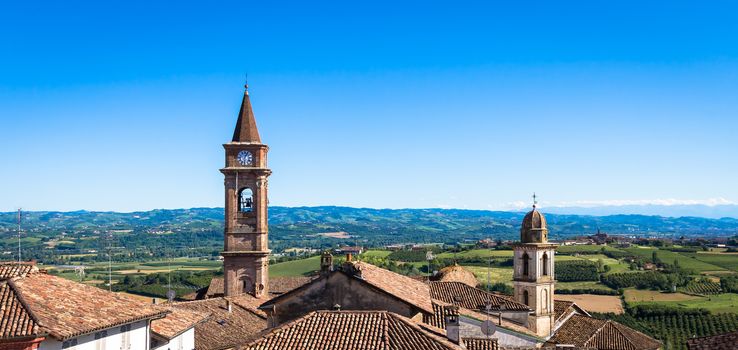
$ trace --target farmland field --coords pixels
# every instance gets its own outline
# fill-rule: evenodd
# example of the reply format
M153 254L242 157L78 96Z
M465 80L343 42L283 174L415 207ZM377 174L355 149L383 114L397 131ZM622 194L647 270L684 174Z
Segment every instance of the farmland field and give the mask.
M391 251L385 250L367 250L360 255L363 257L384 258L391 254Z
M726 293L701 297L688 295L680 293L663 293L654 291L634 290L625 290L625 299L628 304L656 304L682 308L705 309L715 313L738 313L738 294L730 293Z
M734 254L724 253L691 253L687 254L684 254L702 262L708 263L717 266L736 272L738 272L738 255Z
M510 258L514 255L512 250L501 250L479 249L474 249L472 250L455 253L451 252L446 252L438 254L437 258L441 259L466 258Z
M620 249L605 245L565 245L557 247L557 253L568 254L584 253L588 253L601 252L603 248L607 251L621 251Z
M513 270L510 268L503 268L491 267L493 268L474 266L463 266L467 269L474 273L478 280L482 283L486 283L487 279L487 272L489 271L490 282L493 283L501 282L512 286L512 280Z
M591 312L597 312L606 313L611 312L616 314L620 314L624 313L624 309L621 300L618 296L594 295L590 294L568 295L560 295L555 295L555 300L561 300L572 301L576 303L585 310Z
M307 275L320 269L320 256L315 256L309 258L284 262L275 264L269 266L269 275L273 277L282 276L296 276Z
M666 293L657 291L645 290L627 289L625 292L625 301L630 303L635 302L669 302L676 301L678 302L692 300L699 300L703 297L689 295L681 293Z
M556 289L593 289L608 290L612 290L611 288L598 282L594 281L581 281L577 282L557 282L555 286Z
M692 257L678 253L666 250L660 250L655 248L637 247L633 247L624 249L629 253L649 261L651 260L653 252L657 251L657 257L663 262L671 264L676 260L682 268L691 269L698 272L707 271L716 271L725 270L722 267L702 261Z

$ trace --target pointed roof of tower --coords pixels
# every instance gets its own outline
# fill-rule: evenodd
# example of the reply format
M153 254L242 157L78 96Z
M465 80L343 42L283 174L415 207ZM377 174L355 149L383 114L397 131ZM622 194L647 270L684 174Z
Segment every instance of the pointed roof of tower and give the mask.
M232 142L261 143L260 137L258 131L248 92L248 84L246 84L243 98L236 126L234 132Z

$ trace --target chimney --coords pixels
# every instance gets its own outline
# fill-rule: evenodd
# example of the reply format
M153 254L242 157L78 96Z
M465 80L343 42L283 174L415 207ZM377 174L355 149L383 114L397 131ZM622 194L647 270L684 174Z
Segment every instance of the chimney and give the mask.
M333 257L329 251L324 251L321 257L321 273L325 273L332 272L333 270Z
M232 311L232 304L231 300L227 299L226 300L226 307L228 312L231 313Z
M347 253L346 256L346 262L352 262L352 257L353 259L352 253Z
M448 313L445 317L445 321L447 333L447 338L452 342L456 344L460 344L461 340L460 333L460 325L458 311L458 307L452 306L446 307Z

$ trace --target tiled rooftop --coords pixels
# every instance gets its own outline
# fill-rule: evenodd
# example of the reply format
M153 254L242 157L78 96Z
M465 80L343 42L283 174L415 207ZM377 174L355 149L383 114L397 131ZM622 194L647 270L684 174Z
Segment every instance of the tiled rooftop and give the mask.
M591 317L580 315L573 315L568 321L561 326L547 343L547 345L571 345L579 347L589 347L604 350L649 350L661 348L661 343L650 337L614 321L596 319Z
M348 262L343 265L344 271L400 299L412 304L428 313L433 313L434 311L431 301L429 286L422 282L370 264L363 262Z
M37 321L26 307L10 284L6 282L0 282L0 315L3 317L0 321L0 339L31 337L38 335L43 332L40 329Z
M688 350L733 350L738 349L738 332L732 332L723 334L706 337L694 338L687 341Z
M476 288L460 282L430 282L430 294L433 299L438 300L472 310L485 310L485 305L489 302L493 310L497 310L501 308L504 310L521 311L526 311L530 309L525 305L489 292Z
M30 272L37 272L38 270L34 263L3 262L0 262L0 280L3 280L19 276L22 276Z
M498 343L496 339L474 338L462 338L462 342L465 346L467 350L498 350L499 348Z
M435 350L462 349L457 345L452 343L445 338L421 328L411 320L402 316L384 311L317 311L270 330L258 339L242 348L249 350L344 350Z
M313 280L316 277L304 276L283 276L279 277L270 277L269 282L269 293L273 296L282 294L306 284ZM213 277L203 298L207 298L220 297L224 296L224 281L223 277Z
M163 318L152 321L151 328L154 333L168 340L172 339L193 327L197 324L203 321L210 316L210 313L201 312L189 310L182 308L169 308L170 313Z
M37 319L45 331L55 338L62 340L103 329L146 319L150 319L163 317L167 311L155 305L144 303L122 295L43 273L29 273L25 277L11 279L10 283L26 304L27 308Z
M211 314L209 318L195 326L195 350L213 350L228 349L252 340L267 327L267 322L265 317L248 308L241 306L244 302L232 302L230 312L228 311L226 298L214 298L197 301L174 303L173 308Z

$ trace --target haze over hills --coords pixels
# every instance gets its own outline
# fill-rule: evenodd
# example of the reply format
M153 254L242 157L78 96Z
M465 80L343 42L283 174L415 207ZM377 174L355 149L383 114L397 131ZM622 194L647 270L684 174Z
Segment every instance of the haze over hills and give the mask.
M721 218L738 218L738 205L734 204L711 205L697 204L679 204L669 205L647 204L635 204L631 205L613 205L591 206L566 206L546 207L544 210L549 213L558 214L590 215L595 216L622 215L652 215L668 217L697 217L718 219Z
M516 239L524 212L447 209L374 209L326 206L322 207L270 207L270 246L277 250L288 247L319 247L332 244L361 242L368 245L378 245L403 242L437 242L452 243L483 238ZM83 211L67 212L25 212L23 226L29 240L40 245L60 237L91 236L113 230L118 237L125 237L129 243L154 245L190 240L193 233L199 235L199 244L211 244L215 247L222 246L223 208L194 208L190 209L158 210L128 213ZM602 216L555 214L554 208L544 208L552 238L594 234L598 228L607 233L640 236L656 235L663 236L738 236L738 219L728 218L671 217L623 214ZM16 218L14 212L0 213L0 232L6 237L1 241L9 250L15 241ZM322 233L345 232L350 237L328 237Z

